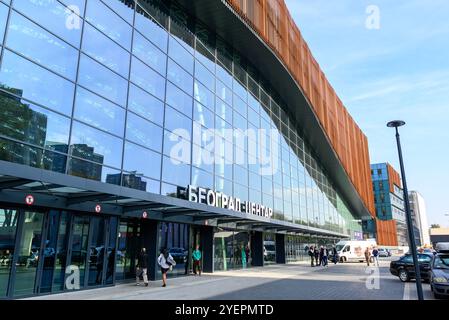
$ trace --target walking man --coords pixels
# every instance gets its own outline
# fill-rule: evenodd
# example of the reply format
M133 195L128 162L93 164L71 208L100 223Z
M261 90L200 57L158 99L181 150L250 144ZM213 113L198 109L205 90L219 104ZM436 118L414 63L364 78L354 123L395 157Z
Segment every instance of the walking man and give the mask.
M379 262L378 258L379 252L377 248L378 247L375 247L372 252L373 258L374 256L374 261L377 266L379 266Z
M367 264L367 266L370 266L370 256L371 256L369 247L366 247L366 248L364 253Z
M327 268L328 264L328 252L329 252L327 248L323 248L323 253L322 260L323 266L326 266Z
M146 286L148 286L147 267L148 269L148 255L146 252L146 248L142 248L140 253L138 257L138 260L136 274L136 285L139 286L140 284L140 275L144 276L143 277L145 287Z

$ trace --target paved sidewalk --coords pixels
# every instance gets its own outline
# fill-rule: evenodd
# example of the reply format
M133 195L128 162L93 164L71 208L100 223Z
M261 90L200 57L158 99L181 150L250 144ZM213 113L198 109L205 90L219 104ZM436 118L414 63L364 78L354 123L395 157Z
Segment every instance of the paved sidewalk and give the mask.
M264 267L213 273L200 276L191 276L168 279L168 287L161 288L162 281L152 281L148 287L137 286L133 283L123 284L112 287L87 290L29 298L33 300L39 299L58 300L166 300L205 300L209 299L220 300L272 300L293 299L316 300L326 299L333 300L337 299L346 300L364 300L391 299L398 300L416 298L416 293L414 283L405 285L389 273L388 267L389 261L383 261L379 269L379 289L369 290L366 285L368 275L365 264L359 263L332 264L327 267L317 267L313 268L306 262L283 265L273 265ZM430 290L427 289L426 298L431 298Z

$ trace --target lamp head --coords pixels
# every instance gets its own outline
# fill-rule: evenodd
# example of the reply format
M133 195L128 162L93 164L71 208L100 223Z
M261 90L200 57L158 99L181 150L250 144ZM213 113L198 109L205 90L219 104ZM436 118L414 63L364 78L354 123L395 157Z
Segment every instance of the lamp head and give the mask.
M405 121L399 120L394 120L396 121L391 121L387 123L387 127L394 128L400 127L405 125L406 124Z

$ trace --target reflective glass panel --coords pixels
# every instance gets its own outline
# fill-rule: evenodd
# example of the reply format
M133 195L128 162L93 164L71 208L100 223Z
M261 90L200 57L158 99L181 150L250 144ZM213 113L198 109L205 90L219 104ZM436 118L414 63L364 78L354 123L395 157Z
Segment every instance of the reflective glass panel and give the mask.
M192 117L192 105L193 101L192 97L188 95L181 90L177 87L169 82L167 84L166 103L175 108L189 117Z
M87 23L86 22L83 34L82 48L84 52L99 62L127 78L129 73L129 52L125 50L109 38Z
M194 106L194 121L198 122L198 123L207 128L213 129L214 127L214 116L213 112L199 103L195 101Z
M179 112L168 106L166 106L165 119L165 128L178 134L177 130L182 130L178 133L186 133L182 135L187 139L191 139L192 125L192 120Z
M122 140L100 131L75 121L73 124L71 143L71 155L95 162L101 164L106 164L117 168L121 168L122 146Z
M162 128L142 118L131 113L128 113L127 120L126 138L136 143L154 150L160 152L162 151Z
M194 86L194 98L202 104L212 110L213 110L215 101L215 95L209 90L199 82L195 81Z
M174 60L169 59L168 66L168 70L167 79L168 79L179 87L187 93L191 95L192 95L193 87L193 77L189 74L173 61Z
M128 23L133 24L134 11L134 0L103 0L103 2L107 5L123 18L128 22Z
M72 108L74 84L18 56L5 49L2 65L0 72L0 88L5 89L17 95L48 107L65 114L70 115Z
M82 21L76 13L80 13L82 12L80 7L73 7L77 12L75 13L60 3L56 0L42 0L38 1L34 0L23 0L19 1L14 1L13 7L29 17L31 17L45 28L77 47L79 46L80 42ZM76 4L71 1L70 4Z
M163 159L163 169L162 180L166 182L171 183L178 186L187 186L190 182L190 165L178 162L177 160L172 161L172 159L168 157L164 156Z
M8 7L7 7L3 4L0 3L0 43L3 43L3 39L5 31L6 24L8 12Z
M18 252L16 254L18 258L15 268L14 297L26 295L30 295L34 293L34 289L37 272L39 257L41 249L42 233L42 229L44 217L44 213L32 212L25 212L23 228L19 240Z
M195 67L195 78L198 80L210 90L213 91L215 90L215 78L214 74L205 67L200 63L196 60Z
M232 94L231 89L223 84L224 83L218 80L216 82L216 94L219 98L227 103L227 104L232 105Z
M67 151L70 122L69 118L63 116L14 97L0 91L0 134L21 141L30 143L37 146L44 147L66 153Z
M125 149L123 169L129 172L134 172L136 176L142 175L159 180L160 180L161 160L161 155L157 153L147 149L143 148L132 143L126 142Z
M134 35L133 48L133 52L135 56L136 56L162 75L165 75L166 71L167 56L148 40L138 32L135 32Z
M92 24L98 29L104 33L124 47L124 48L129 50L131 46L132 27L124 21L115 13L107 7L100 1L88 1L85 19Z
M76 74L77 63L78 57L78 51L60 39L52 35L29 20L17 13L12 12L8 28L8 33L7 46L12 49L35 61L68 78L74 81Z
M163 100L165 96L165 80L163 77L153 70L137 59L133 57L132 61L131 74L131 80L136 84L148 92L160 99Z
M125 114L125 110L122 108L78 86L76 95L75 104L74 117L79 120L87 123L91 125L117 135L122 136L124 132Z
M130 84L128 103L128 109L153 122L162 126L163 122L164 105L163 102L157 99L143 90L134 85Z
M91 226L91 233L90 246L88 252L89 256L88 263L88 286L94 286L102 284L103 280L103 276L105 253L106 248L105 245L105 219L102 217L92 217L90 222Z
M113 72L83 54L81 57L79 69L79 76L78 83L90 89L122 106L126 106L127 88L127 81Z
M0 211L0 278L0 298L6 297L7 293L9 279L11 268L13 264L13 259L15 247L16 233L18 218L18 211L10 209L5 208L1 208Z
M57 241L55 249L55 260L53 278L53 283L51 291L54 292L62 291L64 288L65 271L67 263L67 249L69 237L69 216L66 212L62 212L60 217L59 224L59 228L57 236Z
M167 52L168 32L160 26L151 18L138 6L138 10L135 19L135 28L141 32L142 34L149 35L148 38L151 41L157 46L164 52Z
M193 67L194 63L193 56L176 40L172 37L170 37L169 42L169 56L191 74L193 74Z

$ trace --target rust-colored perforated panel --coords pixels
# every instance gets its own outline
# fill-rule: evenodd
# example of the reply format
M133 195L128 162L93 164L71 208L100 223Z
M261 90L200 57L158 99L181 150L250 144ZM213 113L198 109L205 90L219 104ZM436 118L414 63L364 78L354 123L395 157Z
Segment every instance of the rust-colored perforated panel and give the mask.
M378 245L389 246L398 246L397 235L396 221L394 220L380 220L376 218L376 230L377 236L376 240Z
M398 187L402 188L401 179L399 173L389 164L387 164L387 166L389 181L390 192L393 193L394 193L394 185L398 186Z
M319 65L312 55L308 46L302 37L300 31L294 22L283 0L226 0L236 12L240 15L277 55L283 62L310 102L313 109L351 181L373 217L375 213L367 138L360 129L349 114L323 73Z

